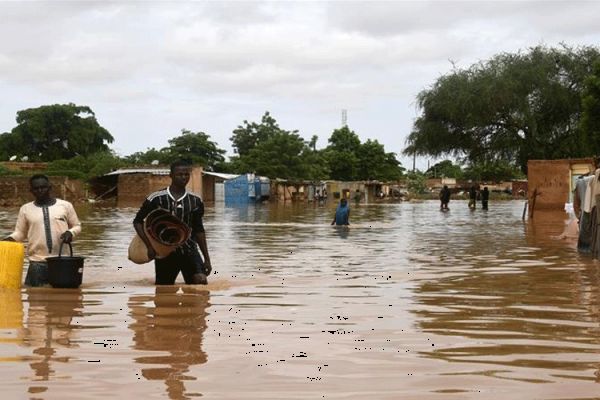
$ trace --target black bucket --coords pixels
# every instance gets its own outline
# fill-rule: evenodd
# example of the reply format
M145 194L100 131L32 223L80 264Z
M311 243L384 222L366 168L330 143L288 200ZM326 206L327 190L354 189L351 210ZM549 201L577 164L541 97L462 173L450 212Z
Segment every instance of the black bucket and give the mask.
M70 251L70 256L62 256L62 249L64 242L61 242L59 252L59 256L46 258L48 266L48 280L52 287L59 288L77 288L81 285L83 272L84 261L84 257L73 256L72 244L68 243Z

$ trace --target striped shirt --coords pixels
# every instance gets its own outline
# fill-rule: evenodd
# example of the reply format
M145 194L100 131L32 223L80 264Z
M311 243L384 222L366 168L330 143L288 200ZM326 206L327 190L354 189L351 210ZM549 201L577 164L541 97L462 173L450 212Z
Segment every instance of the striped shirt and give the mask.
M200 197L187 191L179 198L175 200L168 187L153 193L148 196L137 213L134 219L133 223L142 223L148 214L152 211L159 208L166 210L178 218L190 227L192 231L191 237L182 245L176 251L183 253L197 246L196 242L194 238L197 233L205 232L203 225L202 219L204 215L204 205Z

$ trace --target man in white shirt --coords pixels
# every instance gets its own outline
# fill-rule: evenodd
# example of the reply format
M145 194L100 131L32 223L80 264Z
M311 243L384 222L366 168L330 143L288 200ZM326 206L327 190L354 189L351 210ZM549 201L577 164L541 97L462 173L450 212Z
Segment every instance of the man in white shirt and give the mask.
M44 175L33 175L30 179L30 190L36 200L22 206L19 211L14 232L3 240L22 242L27 240L28 244L27 249L29 265L24 285L31 286L42 286L48 284L48 270L46 258L50 256L57 256L61 242L70 243L75 235L81 232L81 224L71 202L55 198L51 194L51 185L48 177Z

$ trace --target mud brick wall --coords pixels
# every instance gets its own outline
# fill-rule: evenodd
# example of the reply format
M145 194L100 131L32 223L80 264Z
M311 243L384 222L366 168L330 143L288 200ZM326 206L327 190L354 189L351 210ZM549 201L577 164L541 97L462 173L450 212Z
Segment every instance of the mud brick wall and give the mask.
M153 175L149 173L138 173L134 174L124 174L119 176L118 183L118 202L128 203L141 205L145 198L151 193L169 186L170 182L170 177L167 175Z
M0 178L0 205L7 206L16 206L24 204L33 200L33 197L30 192L29 176L5 176ZM60 198L74 203L87 199L87 195L84 183L78 180L73 180L66 177L49 177L52 187L52 191L53 195Z
M594 159L565 159L563 160L528 160L528 198L531 209L533 203L534 191L538 191L535 200L535 209L552 210L562 210L569 199L569 195L571 188L571 165L588 163L593 166Z
M123 174L119 176L117 189L118 193L118 204L123 205L140 206L146 197L153 192L166 188L170 185L172 179L167 175L156 175L149 173L136 173L132 174ZM202 194L202 169L199 167L194 167L187 188L191 192L200 195Z

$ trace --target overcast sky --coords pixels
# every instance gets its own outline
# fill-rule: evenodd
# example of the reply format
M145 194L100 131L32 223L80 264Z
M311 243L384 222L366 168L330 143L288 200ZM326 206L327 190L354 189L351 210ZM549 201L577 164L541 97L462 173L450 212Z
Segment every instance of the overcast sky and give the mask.
M514 52L541 44L555 46L562 42L571 45L600 45L600 1L522 1L270 2L124 2L0 2L0 132L10 131L15 125L16 111L48 104L67 103L90 106L101 124L116 138L111 147L120 155L167 146L167 141L185 129L205 132L232 156L230 138L232 131L245 120L258 122L268 109L284 130L297 130L307 141L313 135L319 135L318 147L325 147L332 130L340 127L342 110L346 108L348 125L363 141L374 138L385 145L386 151L401 152L418 112L414 96L451 70L453 61L460 69L501 52ZM428 159L417 159L417 168L426 169ZM412 168L412 159L399 157L405 167Z

